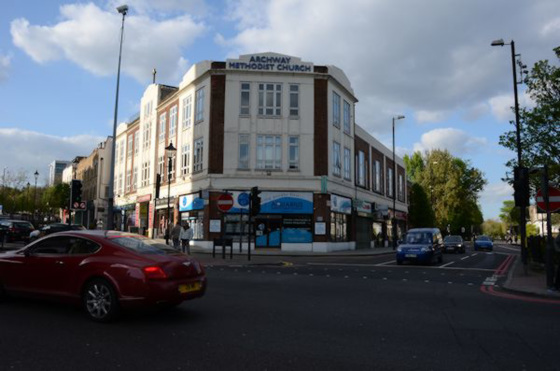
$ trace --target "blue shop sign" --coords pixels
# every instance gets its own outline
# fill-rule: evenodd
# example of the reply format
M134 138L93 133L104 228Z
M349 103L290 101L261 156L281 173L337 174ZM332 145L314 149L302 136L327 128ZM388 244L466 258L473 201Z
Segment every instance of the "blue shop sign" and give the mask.
M187 195L179 197L179 211L181 212L185 211L200 210L204 209L204 199L200 198L198 193Z
M313 214L313 193L309 192L261 192L261 207L260 214Z

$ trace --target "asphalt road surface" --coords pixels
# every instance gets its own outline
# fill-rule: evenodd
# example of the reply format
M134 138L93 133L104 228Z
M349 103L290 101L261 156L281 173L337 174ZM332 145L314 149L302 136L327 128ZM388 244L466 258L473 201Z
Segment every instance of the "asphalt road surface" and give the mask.
M209 288L205 297L170 310L150 311L128 313L118 322L106 325L90 322L80 310L62 305L22 299L14 299L0 306L0 368L8 370L96 370L100 369L223 370L559 370L560 326L559 305L498 297L487 294L481 289L491 276L505 279L503 270L509 255L517 253L505 246L490 253L469 251L465 254L446 254L442 264L430 266L396 265L392 255L344 258L258 258L250 264L216 259L214 263L207 261Z

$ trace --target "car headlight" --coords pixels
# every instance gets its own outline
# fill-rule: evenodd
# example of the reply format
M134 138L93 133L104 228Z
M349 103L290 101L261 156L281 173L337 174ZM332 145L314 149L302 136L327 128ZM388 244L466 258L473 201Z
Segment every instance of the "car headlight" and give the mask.
M423 252L427 252L431 251L431 248L427 247L422 247L421 250Z
M396 251L399 253L401 253L402 252L402 248L401 247L397 247Z

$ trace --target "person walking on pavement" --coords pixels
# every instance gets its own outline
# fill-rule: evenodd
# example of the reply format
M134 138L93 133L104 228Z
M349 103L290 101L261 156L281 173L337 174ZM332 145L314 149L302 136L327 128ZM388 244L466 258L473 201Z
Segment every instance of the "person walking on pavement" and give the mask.
M185 252L190 255L190 241L193 237L193 231L190 227L189 223L185 223L182 228L180 233L180 237L182 248L182 252L185 253Z
M174 227L172 228L171 232L171 236L173 243L173 247L178 250L179 250L180 246L179 241L180 243L180 239L181 227L179 223L176 223Z

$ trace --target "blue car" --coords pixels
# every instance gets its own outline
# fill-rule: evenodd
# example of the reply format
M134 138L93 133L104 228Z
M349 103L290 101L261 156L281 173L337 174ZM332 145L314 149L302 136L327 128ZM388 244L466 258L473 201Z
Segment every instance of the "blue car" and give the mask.
M493 242L491 238L487 236L481 235L482 236L478 236L474 239L473 246L475 251L481 250L485 250L492 251L493 249Z
M406 261L408 261L425 264L430 264L436 260L440 264L443 260L443 239L440 230L437 228L418 228L409 230L403 243L398 246L396 254L396 260L399 265Z

